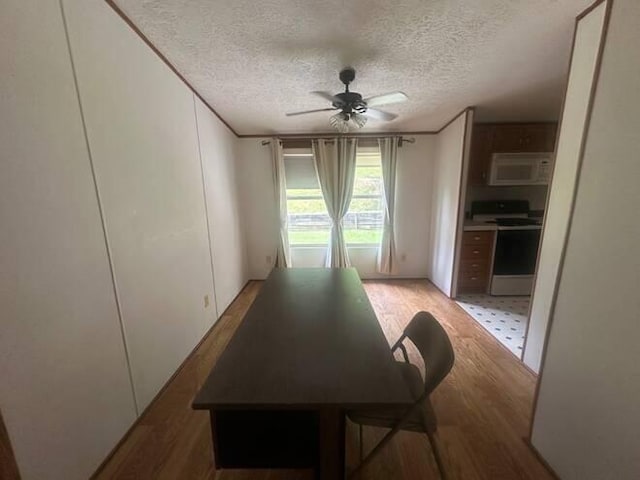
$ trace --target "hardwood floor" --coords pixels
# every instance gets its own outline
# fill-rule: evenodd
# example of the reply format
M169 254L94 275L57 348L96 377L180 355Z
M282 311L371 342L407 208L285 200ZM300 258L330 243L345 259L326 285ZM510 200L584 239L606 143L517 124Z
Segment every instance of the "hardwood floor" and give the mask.
M527 433L535 379L514 356L478 325L456 304L425 280L365 281L365 287L389 342L393 343L416 311L427 310L440 320L450 336L456 353L456 363L451 373L434 393L432 401L439 420L438 440L449 479L554 479L523 441ZM241 321L260 288L260 282L250 282L214 328L100 471L94 477L98 479L189 479L244 480L313 479L310 471L253 470L231 470L215 471L212 466L212 451L207 412L190 409L192 399ZM434 462L425 435L401 431L363 472L360 478L364 480L413 479L437 478ZM347 465L351 470L357 463L358 453L357 428L353 425L347 425ZM371 449L386 430L365 427L365 450ZM411 360L420 366L418 353L410 350Z
M0 413L0 479L5 480L18 480L20 479L16 462L1 412Z

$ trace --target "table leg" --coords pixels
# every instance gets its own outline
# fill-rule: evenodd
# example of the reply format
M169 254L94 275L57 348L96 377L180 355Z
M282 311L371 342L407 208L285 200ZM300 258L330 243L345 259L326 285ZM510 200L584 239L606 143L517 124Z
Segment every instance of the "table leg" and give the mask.
M321 480L337 480L345 478L345 417L344 412L341 408L328 407L320 410L319 415L319 466L317 474L317 478Z

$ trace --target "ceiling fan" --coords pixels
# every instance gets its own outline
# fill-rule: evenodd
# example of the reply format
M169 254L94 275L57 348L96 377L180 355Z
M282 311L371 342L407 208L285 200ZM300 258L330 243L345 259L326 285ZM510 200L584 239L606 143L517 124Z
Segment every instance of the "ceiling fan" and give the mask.
M391 121L399 115L372 108L374 107L407 101L408 97L402 92L398 91L370 97L363 99L361 94L349 91L349 85L355 78L355 70L351 68L345 68L339 74L339 78L345 86L345 91L334 95L325 91L315 91L311 93L330 101L333 107L297 112L287 113L286 116L294 116L319 112L340 110L340 112L330 117L329 122L340 133L347 133L350 127L361 128L366 124L369 118L382 121Z

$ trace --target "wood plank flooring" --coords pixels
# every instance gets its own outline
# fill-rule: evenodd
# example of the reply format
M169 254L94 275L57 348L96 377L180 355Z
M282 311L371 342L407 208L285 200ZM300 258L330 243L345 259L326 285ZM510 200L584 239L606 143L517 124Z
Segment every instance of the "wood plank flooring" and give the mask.
M451 373L433 395L433 404L440 422L438 438L449 479L520 479L541 480L554 478L537 459L525 443L535 383L535 378L514 357L476 323L456 304L425 280L365 281L365 287L389 342L393 343L414 313L420 310L430 310L441 322L451 337L456 354L456 363ZM207 412L190 409L191 400L235 331L261 286L261 282L250 282L214 328L100 471L94 477L98 479L155 479L260 480L313 479L310 471L255 470L213 470L212 451ZM363 472L360 478L364 480L419 479L437 478L434 462L425 435L401 431ZM358 451L357 427L347 425L347 463L350 470L357 464ZM370 449L384 435L385 430L365 427L365 449ZM420 365L417 352L410 350L412 362Z
M0 413L0 479L5 480L17 480L20 478L16 462L1 412Z

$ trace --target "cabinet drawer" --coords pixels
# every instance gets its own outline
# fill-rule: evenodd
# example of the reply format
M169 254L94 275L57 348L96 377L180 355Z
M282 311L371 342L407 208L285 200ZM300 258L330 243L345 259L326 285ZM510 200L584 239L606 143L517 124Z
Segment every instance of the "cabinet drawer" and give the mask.
M489 270L489 259L476 259L474 260L462 260L460 263L460 274L474 273L475 274L488 274Z
M492 251L492 244L488 243L483 244L469 245L462 245L461 260L483 260L488 262L490 259Z
M471 245L492 244L494 236L495 231L464 231L462 241L463 245Z
M460 272L458 279L458 283L459 287L471 287L480 289L484 289L488 284L488 272L484 271L485 272Z

